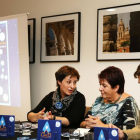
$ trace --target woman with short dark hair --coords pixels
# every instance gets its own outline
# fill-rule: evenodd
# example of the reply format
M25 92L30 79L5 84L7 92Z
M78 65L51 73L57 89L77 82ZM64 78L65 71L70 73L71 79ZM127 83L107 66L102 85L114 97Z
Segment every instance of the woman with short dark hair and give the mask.
M45 96L35 109L31 110L27 115L28 120L34 122L38 120L39 119L44 119L44 115L47 110L48 112L48 113L45 118L45 119L56 120L61 120L62 124L62 125L66 126L79 127L79 125L84 115L85 109L85 99L84 95L77 91L76 86L76 85L79 80L80 76L78 72L75 68L68 66L64 66L60 68L55 74L57 85L57 89L54 91Z
M108 124L111 123L124 130L126 129L130 129L136 126L138 122L139 116L139 110L137 104L134 99L133 97L128 94L124 93L124 85L125 81L124 78L123 73L119 68L112 66L110 67L108 67L102 71L101 72L98 76L100 85L99 91L101 92L101 96L97 98L95 102L92 106L90 110L87 114L85 118L85 121L82 122L80 126L83 127L89 128L100 127L108 127Z
M110 87L114 88L118 85L119 87L117 92L119 93L117 94L123 94L124 90L124 87L125 81L123 73L119 68L112 66L113 67L109 67L105 69L102 71L101 72L98 76L99 80L100 83L103 79L104 80L108 81L108 83L112 86Z

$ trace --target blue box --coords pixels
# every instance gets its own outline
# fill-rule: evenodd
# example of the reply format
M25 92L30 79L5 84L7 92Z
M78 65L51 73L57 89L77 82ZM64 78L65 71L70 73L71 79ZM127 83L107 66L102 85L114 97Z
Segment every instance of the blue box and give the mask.
M15 121L15 116L11 115L0 115L0 137L8 138L9 137L14 137L15 135L14 129Z
M94 140L118 140L119 139L118 136L118 129L114 128L110 128L98 127L94 127Z
M55 120L38 120L38 127L37 136L37 140L61 140L61 121Z

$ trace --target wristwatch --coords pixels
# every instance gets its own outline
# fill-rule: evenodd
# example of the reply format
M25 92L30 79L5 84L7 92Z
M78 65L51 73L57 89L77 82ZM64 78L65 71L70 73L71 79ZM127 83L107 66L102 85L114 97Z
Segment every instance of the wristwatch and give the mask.
M124 133L125 137L121 140L127 140L128 138L129 137L125 134L127 133Z
M56 116L54 114L53 117L54 115L53 120L55 120Z

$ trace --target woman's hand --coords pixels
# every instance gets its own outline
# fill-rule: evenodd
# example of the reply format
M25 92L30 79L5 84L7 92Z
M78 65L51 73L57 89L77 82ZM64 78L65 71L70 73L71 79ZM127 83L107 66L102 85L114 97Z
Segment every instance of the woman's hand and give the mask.
M85 126L86 124L86 128L90 129L96 127L107 127L109 126L103 123L102 122L98 116L96 117L89 115L87 116L90 117L85 119L86 123Z
M50 110L46 115L44 119L49 120L53 120L54 116L54 114L53 116Z
M45 113L45 108L43 108L40 112L36 113L30 112L28 115L28 120L32 121L30 122L35 122L39 119L44 119L44 116L43 116Z
M44 116L43 116L45 113L45 106L40 112L36 113L36 117L37 121L39 119L44 119Z
M116 126L112 124L108 124L108 127L111 128L117 128L118 130L119 140L121 140L125 138L125 135L122 130L117 127Z
M68 119L65 117L63 117L55 116L55 120L60 120L62 124L62 125L67 126L70 124ZM44 119L49 120L54 120L54 114L53 116L50 110L46 115Z

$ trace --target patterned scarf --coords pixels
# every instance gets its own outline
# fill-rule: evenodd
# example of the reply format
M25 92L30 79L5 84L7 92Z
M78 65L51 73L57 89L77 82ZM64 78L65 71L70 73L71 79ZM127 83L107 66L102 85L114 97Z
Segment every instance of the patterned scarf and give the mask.
M60 88L57 88L56 91L54 91L52 99L53 99L53 101L51 109L52 114L58 116L62 117L62 113L69 107L71 102L72 102L74 98L77 93L77 89L75 87L75 89L71 95L67 96L65 96L61 101L61 97ZM62 102L62 108L60 109L56 108L56 103L58 103L59 101L61 105Z

